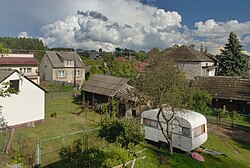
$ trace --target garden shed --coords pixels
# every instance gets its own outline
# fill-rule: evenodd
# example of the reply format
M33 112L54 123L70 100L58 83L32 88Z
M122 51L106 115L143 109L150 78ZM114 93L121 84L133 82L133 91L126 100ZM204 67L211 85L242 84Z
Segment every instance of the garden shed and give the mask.
M243 78L237 77L219 76L216 76L212 77L196 77L194 81L192 83L193 86L202 90L206 90L212 97L213 98L212 103L213 107L216 108L223 108L223 106L226 106L226 109L230 111L236 110L246 112L250 110L250 79Z
M129 80L130 79L118 77L106 75L94 74L86 83L82 90L83 92L83 102L87 103L91 105L106 103L108 103L111 98L118 100L119 100L119 112L124 113L125 115L126 110L126 106L124 102L124 100L128 100L127 101L131 100L129 95L128 94L128 90L132 89L133 87L132 86L128 84Z

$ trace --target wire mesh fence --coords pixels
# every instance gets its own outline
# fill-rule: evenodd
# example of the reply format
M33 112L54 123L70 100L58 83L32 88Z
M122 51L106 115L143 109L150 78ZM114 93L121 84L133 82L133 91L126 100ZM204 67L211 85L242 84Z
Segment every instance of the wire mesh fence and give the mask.
M61 148L67 146L72 145L74 141L78 140L76 139L81 139L86 147L97 148L101 148L105 147L106 143L103 139L98 138L98 134L99 128L93 128L95 129L77 131L77 132L68 133L63 135L47 139L40 140L36 146L36 165L40 165L42 167L49 167L49 166L54 164L60 162L60 157L59 153Z

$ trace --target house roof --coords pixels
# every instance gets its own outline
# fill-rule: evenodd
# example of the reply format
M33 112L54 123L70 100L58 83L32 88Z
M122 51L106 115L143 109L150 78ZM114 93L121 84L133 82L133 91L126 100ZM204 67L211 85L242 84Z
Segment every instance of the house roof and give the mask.
M90 80L87 81L85 87L84 85L83 91L94 93L111 97L113 97L124 87L126 87L127 82L128 84L129 79L128 79L117 77L112 76L95 74L95 75L92 76Z
M63 60L75 60L76 62L76 67L80 68L84 68L85 66L84 64L77 53L73 52L56 51L46 51L46 53L45 53L48 57L51 63L54 68L60 68L65 67L64 62L63 64Z
M0 69L0 83L1 83L13 73L16 71L14 70L8 70Z
M192 84L193 86L207 91L213 98L220 99L236 100L243 101L250 101L250 79L244 79L237 77L213 76L215 77L196 77Z
M214 62L214 60L210 58L206 55L196 50L191 47L186 45L182 45L182 46L172 51L166 55L166 57L176 62Z
M19 73L17 70L10 70L0 69L0 83L1 83L10 76L14 73L16 72ZM27 77L25 76L23 76L23 77L32 83L45 92L48 93L47 91L37 84L31 80Z
M33 57L0 57L0 65L37 65L40 63Z

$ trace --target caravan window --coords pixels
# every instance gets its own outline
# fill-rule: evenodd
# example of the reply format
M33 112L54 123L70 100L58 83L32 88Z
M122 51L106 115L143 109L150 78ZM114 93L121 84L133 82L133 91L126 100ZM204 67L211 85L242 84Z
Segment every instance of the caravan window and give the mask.
M144 117L143 122L144 125L156 128L158 128L158 122L154 120L149 119L145 119Z
M183 135L188 137L190 134L190 129L185 127L182 128L182 133Z
M202 125L195 128L194 129L194 138L197 137L205 132L205 124Z

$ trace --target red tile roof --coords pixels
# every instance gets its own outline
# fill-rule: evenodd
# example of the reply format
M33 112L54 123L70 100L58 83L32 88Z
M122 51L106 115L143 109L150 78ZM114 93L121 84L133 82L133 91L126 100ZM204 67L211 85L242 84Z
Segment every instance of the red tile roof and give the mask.
M31 57L22 57L24 58L20 57L0 57L0 65L38 65L39 63L35 58Z
M146 72L145 71L146 68L149 64L145 62L138 62L134 67L135 70L140 73L142 72Z

